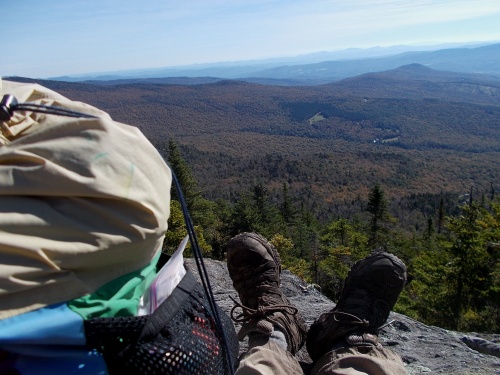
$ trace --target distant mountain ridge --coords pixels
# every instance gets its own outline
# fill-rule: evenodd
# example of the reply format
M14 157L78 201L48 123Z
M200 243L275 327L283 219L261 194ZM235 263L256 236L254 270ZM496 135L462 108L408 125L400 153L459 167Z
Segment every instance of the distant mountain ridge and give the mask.
M341 53L318 53L290 59L278 59L253 62L210 64L204 64L197 66L160 69L149 69L111 73L100 75L88 75L57 77L52 79L63 81L100 81L142 79L155 79L191 77L206 77L203 79L236 79L264 84L295 85L314 85L332 82L366 73L389 70L404 65L416 63L439 70L500 75L500 43L473 47L449 48L430 51L409 51L401 53L402 47L389 49L377 49L364 51L365 57L361 58L362 52L355 50L346 50ZM320 62L311 62L311 60L320 60Z
M299 78L308 79L321 79L334 81L370 72L376 72L394 69L403 65L420 64L438 70L468 73L475 73L500 75L500 43L476 48L471 48L450 49L427 52L408 52L392 56L358 60L330 61L313 64L280 67L269 69L253 74L252 77L271 77L281 79Z

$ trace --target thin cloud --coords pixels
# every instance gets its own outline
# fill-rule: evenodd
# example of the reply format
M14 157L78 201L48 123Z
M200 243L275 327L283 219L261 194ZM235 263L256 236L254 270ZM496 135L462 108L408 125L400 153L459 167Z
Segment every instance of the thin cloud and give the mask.
M242 60L295 55L324 50L335 50L352 47L432 42L500 40L500 1L496 0L307 0L198 0L173 1L153 0L142 2L127 0L85 0L41 2L37 0L25 0L3 3L0 30L4 36L15 32L16 38L4 38L3 49L10 52L0 60L0 74L9 75L48 76L136 68L161 67L209 62Z

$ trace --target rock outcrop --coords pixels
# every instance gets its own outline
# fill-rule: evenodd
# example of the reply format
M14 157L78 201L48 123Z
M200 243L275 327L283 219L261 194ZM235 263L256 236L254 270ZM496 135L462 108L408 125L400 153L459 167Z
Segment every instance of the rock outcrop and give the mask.
M500 374L500 347L499 343L500 335L480 335L472 333L465 334L426 325L403 315L392 312L388 320L393 322L382 330L380 337L383 344L399 354L402 358L409 374L471 374ZM299 310L309 326L322 313L330 310L335 304L318 291L285 269L282 274L282 287L286 296ZM211 286L216 299L220 307L229 314L233 305L230 297L237 299L237 294L233 288L227 269L226 263L205 258L205 265L210 278ZM304 347L297 355L306 372L309 367L311 361ZM198 274L195 261L187 258L186 264L194 274ZM243 353L246 349L247 343L243 342L240 346ZM236 325L237 331L240 326Z

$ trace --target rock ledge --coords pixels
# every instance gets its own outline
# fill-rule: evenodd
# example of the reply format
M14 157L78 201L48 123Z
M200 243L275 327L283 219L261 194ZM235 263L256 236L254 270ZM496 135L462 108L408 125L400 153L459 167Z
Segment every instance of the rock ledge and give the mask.
M393 322L382 330L380 337L383 344L399 354L402 358L410 375L417 374L426 374L481 375L500 374L500 335L479 335L472 333L465 334L426 325L403 315L392 312L388 320ZM311 325L318 316L334 307L334 303L295 275L286 270L282 274L282 286L285 294L294 305L299 309L307 324ZM205 259L205 266L210 276L210 280L214 295L220 307L228 314L234 304L229 297L238 298L237 294L232 285L225 262ZM311 361L304 347L296 356L306 369ZM198 274L196 264L193 259L186 259L186 266L196 275ZM244 341L241 345L241 352L247 349ZM240 326L236 325L236 331Z

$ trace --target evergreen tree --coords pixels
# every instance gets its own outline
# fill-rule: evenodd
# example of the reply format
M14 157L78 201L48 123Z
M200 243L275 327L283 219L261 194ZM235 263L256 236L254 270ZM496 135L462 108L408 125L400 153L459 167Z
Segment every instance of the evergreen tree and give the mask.
M437 233L439 234L441 233L443 225L444 225L445 215L444 202L444 198L442 197L441 196L440 200L438 212L438 221L437 228L438 226Z
M337 300L345 279L350 268L356 260L363 258L368 252L366 235L359 231L345 219L341 218L333 221L327 225L323 231L320 240L320 258L318 268L320 284L324 293L332 299Z
M433 236L434 232L434 222L431 215L427 218L427 222L426 235L427 239L429 239Z
M165 236L165 238L162 249L162 252L170 255L174 253L180 243L187 234L187 231L183 214L180 203L176 200L172 200L170 208L169 226ZM207 255L211 252L212 248L205 238L203 228L196 226L194 228L202 254ZM192 256L190 249L190 244L189 242L183 256Z
M230 235L233 236L243 232L252 232L257 230L257 219L255 211L252 200L249 193L244 193L236 202L232 210L230 217L230 222L228 228Z
M387 236L388 232L387 228L384 224L390 221L390 219L387 208L387 203L384 192L378 183L376 184L369 194L367 210L371 215L369 227L369 245L374 248L386 245Z
M225 246L232 236L229 226L231 221L232 206L229 202L221 199L218 199L215 203L215 207L214 212L218 213L215 220L212 224L213 232L208 236L210 239L210 243L212 247L212 256L214 259L223 260L225 257Z
M293 241L289 238L285 237L280 234L275 234L270 240L277 250L280 256L283 268L288 270L307 282L311 283L313 279L311 272L311 264L305 259L300 259L295 256L294 245Z
M245 231L257 232L270 239L275 234L283 231L283 220L277 205L271 205L269 193L267 187L262 182L258 182L253 186L249 192L244 192L239 198L234 205L230 217L230 223L228 226L229 232L233 235Z
M269 220L270 212L270 207L268 201L269 195L267 187L261 182L259 182L253 186L253 205L255 209L255 213L256 221L257 226L262 233L265 225L269 223L270 219Z
M464 331L497 332L500 328L500 204L492 202L492 211L489 212L476 203L462 204L460 215L448 218L447 237L440 236L437 248L423 251L413 257L411 261L411 272L415 277L403 294L398 305L398 310L426 323L449 329Z
M290 225L294 223L296 214L295 210L293 206L292 200L289 193L289 189L287 184L283 183L282 189L283 199L281 207L281 215L285 223Z
M271 203L269 191L263 182L257 182L253 188L253 204L255 212L255 217L257 218L256 225L256 231L262 234L266 237L269 238L283 229L283 221L278 208L277 204L273 204Z
M462 213L459 217L451 218L448 226L451 236L446 245L452 258L452 265L453 271L448 276L448 281L453 287L453 324L456 329L464 329L463 314L480 311L484 306L484 300L485 294L491 284L490 256L487 251L487 242L483 232L485 211L477 203L473 202L462 207Z
M188 164L181 155L178 145L170 138L168 146L169 152L168 159L168 163L178 180L189 212L194 224L197 228L197 235L204 238L204 241L210 248L212 244L219 245L218 238L221 237L219 231L222 227L216 213L217 211L217 206L214 202L204 199L196 181ZM179 200L176 190L172 190L172 202ZM219 249L216 250L217 254L220 253Z
M295 230L292 236L294 241L298 258L308 258L310 255L314 245L317 241L319 229L318 230L319 224L311 211L306 208L304 202L302 202L300 212L296 219Z
M168 146L169 153L168 158L168 163L178 180L187 205L190 212L194 212L197 200L201 197L201 193L193 176L190 168L187 163L183 158L181 154L178 146L173 139L170 139ZM174 188L172 195L173 198L178 200L177 193Z

